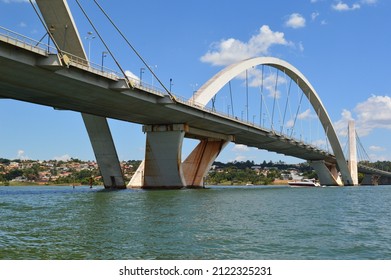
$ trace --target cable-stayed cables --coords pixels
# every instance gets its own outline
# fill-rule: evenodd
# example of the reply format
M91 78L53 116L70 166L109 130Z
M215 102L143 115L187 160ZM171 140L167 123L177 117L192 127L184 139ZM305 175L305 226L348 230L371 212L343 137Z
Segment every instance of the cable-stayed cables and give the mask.
M175 97L172 95L171 91L168 90L157 76L151 68L143 58L137 51L129 41L118 27L110 17L105 11L99 3L95 0L94 1L95 3L101 11L110 22L117 31L125 41L127 44L133 51L138 57L142 62L147 69L148 69L158 82L161 85L171 98L171 99L175 101ZM77 1L79 0L75 0Z

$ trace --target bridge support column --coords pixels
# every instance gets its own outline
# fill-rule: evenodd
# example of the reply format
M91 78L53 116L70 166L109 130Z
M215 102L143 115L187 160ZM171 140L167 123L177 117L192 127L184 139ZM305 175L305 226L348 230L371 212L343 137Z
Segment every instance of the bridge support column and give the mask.
M310 166L314 169L318 176L321 185L334 186L342 186L343 184L335 164L328 164L324 161L322 160L320 161L311 161L309 162Z
M183 140L187 127L185 124L173 124L171 125L147 125L143 126L143 131L147 134L145 159L137 171L128 185L128 187L139 187L148 189L159 188L182 188L186 185L182 170L181 161L181 152Z
M204 183L204 179L211 167L214 161L222 150L229 142L225 140L211 139L203 139L192 152L182 164L184 174L187 187L203 187Z
M361 185L378 185L379 183L380 176L373 174L365 174L363 180L362 179Z
M221 151L234 137L223 135L208 131L191 128L184 124L173 124L171 125L145 125L142 130L147 133L145 160L140 165L136 172L127 186L129 188L143 188L147 189L160 188L167 189L171 188L194 187L203 187L204 179L214 161ZM184 136L200 139L200 142L183 163L181 161L181 150Z
M85 124L95 155L103 180L105 188L118 188L120 189L125 188L125 184L123 175L116 150L114 144L110 130L106 118L82 113L83 120Z

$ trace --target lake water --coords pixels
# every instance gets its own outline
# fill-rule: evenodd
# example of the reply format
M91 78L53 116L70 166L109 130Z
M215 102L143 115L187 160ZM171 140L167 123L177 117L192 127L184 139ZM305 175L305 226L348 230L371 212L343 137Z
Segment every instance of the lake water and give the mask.
M195 190L190 189L161 191L128 190L106 191L101 188L75 187L0 187L0 259L209 259L391 259L391 186L327 188L249 187L213 187L209 189Z

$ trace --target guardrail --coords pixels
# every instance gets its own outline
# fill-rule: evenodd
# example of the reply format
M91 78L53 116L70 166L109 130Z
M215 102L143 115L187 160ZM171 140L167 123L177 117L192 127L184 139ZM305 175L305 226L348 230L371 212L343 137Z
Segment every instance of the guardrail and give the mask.
M4 41L11 44L21 47L25 49L43 54L57 53L57 50L53 47L40 41L35 40L18 33L10 30L6 28L0 26L0 38Z
M28 37L8 29L0 26L0 40L5 42L25 49L31 51L44 55L54 54L58 54L58 51L55 47L37 40ZM125 78L124 74L117 71L90 61L67 52L61 50L61 54L65 54L69 60L70 65L111 79L116 80L123 79ZM125 77L131 82L132 86L164 97L165 91L157 87L144 82L140 82L140 80L129 76Z

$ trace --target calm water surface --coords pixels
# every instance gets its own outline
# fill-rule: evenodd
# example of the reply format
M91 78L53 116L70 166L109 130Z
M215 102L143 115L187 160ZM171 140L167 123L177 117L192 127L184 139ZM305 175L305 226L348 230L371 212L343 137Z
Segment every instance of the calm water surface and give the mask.
M373 187L311 188L267 187L216 187L200 190L147 191L137 190L106 191L101 188L90 189L85 187L0 187L0 259L391 259L391 186Z

